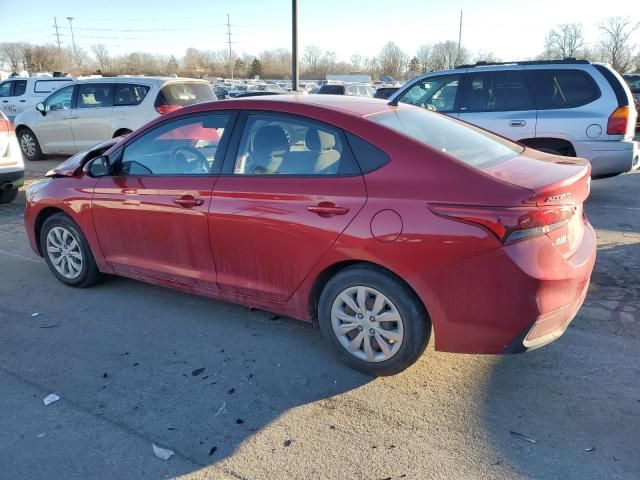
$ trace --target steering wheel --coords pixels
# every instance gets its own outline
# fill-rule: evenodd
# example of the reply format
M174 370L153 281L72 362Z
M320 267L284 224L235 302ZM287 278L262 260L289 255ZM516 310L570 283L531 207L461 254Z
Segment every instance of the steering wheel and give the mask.
M174 150L171 156L170 161L171 168L174 173L187 174L200 174L209 172L208 162L207 159L199 149L187 146L180 146ZM194 156L197 158L192 158Z

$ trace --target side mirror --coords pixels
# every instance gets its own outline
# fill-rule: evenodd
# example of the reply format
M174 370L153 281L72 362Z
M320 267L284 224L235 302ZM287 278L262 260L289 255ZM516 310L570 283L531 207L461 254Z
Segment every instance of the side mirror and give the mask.
M39 111L44 117L46 114L46 108L43 102L41 102L37 104L36 105L35 107L37 111Z
M83 168L83 172L91 177L96 178L107 176L110 174L110 170L111 166L109 156L103 155L93 159L86 163Z

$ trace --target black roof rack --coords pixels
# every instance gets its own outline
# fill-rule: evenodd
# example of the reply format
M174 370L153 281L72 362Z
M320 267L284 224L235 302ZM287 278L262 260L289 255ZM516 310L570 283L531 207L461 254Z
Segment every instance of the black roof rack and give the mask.
M480 61L473 64L469 64L461 65L454 67L457 69L469 68L473 68L483 66L487 66L510 65L514 64L517 65L543 65L566 64L591 64L588 60L572 58L566 58L562 60L544 60L522 61L498 62L492 62Z

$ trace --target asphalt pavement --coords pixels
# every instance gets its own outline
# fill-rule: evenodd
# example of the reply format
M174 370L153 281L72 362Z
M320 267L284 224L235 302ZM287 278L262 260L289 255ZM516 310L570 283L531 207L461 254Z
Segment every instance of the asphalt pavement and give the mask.
M564 336L545 348L518 356L481 356L438 353L430 346L416 365L398 376L375 379L358 373L339 363L314 329L302 322L112 276L91 289L75 290L56 281L45 265L29 248L22 223L23 191L15 203L0 206L0 479L158 479L450 479L639 479L640 467L640 172L595 182L585 209L598 234L598 259L586 303ZM61 159L27 164L29 179L35 179ZM176 452L168 461L155 457L152 444ZM61 399L45 407L43 400L51 392Z

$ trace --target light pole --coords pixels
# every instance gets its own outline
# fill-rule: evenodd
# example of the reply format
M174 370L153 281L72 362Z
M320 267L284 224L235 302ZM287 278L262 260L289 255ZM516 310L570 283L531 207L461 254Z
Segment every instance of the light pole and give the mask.
M297 0L292 0L292 91L297 91L298 87L299 80L298 61L298 32L297 9Z
M73 30L72 25L72 23L73 17L67 17L68 21L69 21L72 40L73 51L73 55L72 64L75 64L76 69L76 76L79 72L77 70L78 69L77 60L77 54L76 47Z

